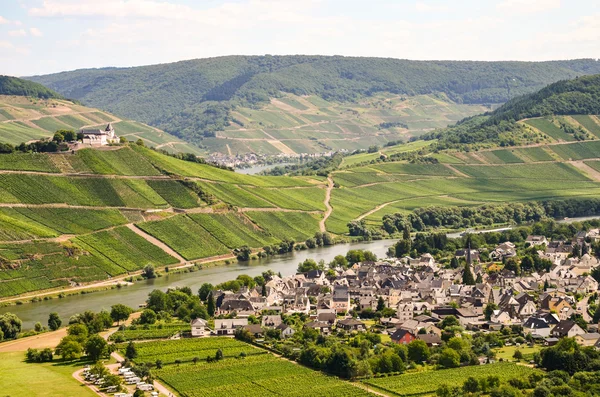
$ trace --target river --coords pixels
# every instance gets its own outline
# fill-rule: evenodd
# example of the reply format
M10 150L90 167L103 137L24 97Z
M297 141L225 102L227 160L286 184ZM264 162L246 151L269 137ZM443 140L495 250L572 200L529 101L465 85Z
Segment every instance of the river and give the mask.
M102 291L81 295L73 295L60 299L56 299L0 308L0 313L10 312L16 314L23 322L23 329L32 329L38 320L45 326L50 312L58 312L64 325L72 315L88 310L99 311L103 309L110 310L111 305L122 303L131 307L136 308L145 301L149 293L155 289L165 290L170 287L190 287L195 293L203 283L215 284L234 279L241 274L246 274L254 277L269 269L287 276L294 274L299 263L308 258L318 261L322 260L329 262L337 255L345 255L348 250L355 249L363 249L372 251L379 257L385 257L388 248L394 244L395 240L379 240L379 241L339 244L334 246L318 248L265 258L243 263L236 263L228 265L209 267L195 272L167 274L159 278L137 282L130 286L121 288Z

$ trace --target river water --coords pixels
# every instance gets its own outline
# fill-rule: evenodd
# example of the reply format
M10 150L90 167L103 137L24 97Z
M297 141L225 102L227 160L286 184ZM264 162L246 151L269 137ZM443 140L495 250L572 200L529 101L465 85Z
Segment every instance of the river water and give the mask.
M165 290L170 287L190 287L195 293L203 283L215 284L234 279L241 274L246 274L254 277L269 269L287 276L295 273L298 264L308 258L318 261L322 260L329 262L337 255L345 255L350 249L363 249L372 251L379 257L385 257L388 248L394 244L395 240L381 240L377 241L342 244L302 251L260 259L244 263L235 263L228 265L209 267L195 272L171 274L155 279L136 282L132 286L80 295L74 295L63 298L0 308L0 313L10 312L16 314L23 322L23 329L32 329L37 320L46 326L49 312L58 312L64 323L68 322L69 317L86 310L99 311L103 309L110 310L111 305L121 303L136 308L145 301L149 293L155 289Z

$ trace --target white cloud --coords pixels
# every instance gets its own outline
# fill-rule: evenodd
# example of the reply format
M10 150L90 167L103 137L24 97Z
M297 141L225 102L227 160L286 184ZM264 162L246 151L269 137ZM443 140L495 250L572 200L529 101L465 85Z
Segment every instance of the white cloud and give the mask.
M43 35L43 33L37 28L33 27L29 29L29 34L30 32L31 36L38 37L42 37Z
M0 17L0 25L4 24L8 24L10 22L7 19L1 16Z
M4 41L0 40L0 48L5 49L12 49L13 47L12 43L8 42L9 41Z
M27 33L25 29L19 29L17 30L12 30L8 32L8 35L12 37L22 37L27 36Z
M442 5L433 5L422 2L417 2L415 5L415 9L420 12L442 12L447 11L449 10L448 6Z
M555 9L560 8L561 4L561 0L502 0L497 6L498 9L502 11L517 14L527 14L543 12Z

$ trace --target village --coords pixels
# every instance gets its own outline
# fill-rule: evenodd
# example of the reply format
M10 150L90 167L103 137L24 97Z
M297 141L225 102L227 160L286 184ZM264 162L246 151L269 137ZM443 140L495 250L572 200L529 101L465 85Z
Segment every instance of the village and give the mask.
M551 261L552 265L548 272L517 276L513 270L504 269L499 272L490 272L479 261L479 250L456 250L455 257L466 262L477 279L473 286L463 283L463 267L454 269L440 266L431 254L426 253L415 259L409 257L357 263L347 269L335 268L333 276L325 270L315 270L282 278L275 274L261 287L249 288L243 287L238 291L213 291L216 306L214 328L209 328L207 320L198 318L191 321L191 335L195 337L213 335L234 335L239 328L247 329L255 338L263 338L267 329L278 329L283 339L292 336L296 330L284 323L281 315L303 314L307 319L303 327L313 329L326 336L341 330L348 332L376 331L388 335L394 343L407 344L416 339L424 340L429 346L442 345L442 330L435 326L449 316L455 316L464 330L485 332L498 331L506 327L520 327L529 340L547 346L554 345L562 337L574 337L581 346L600 346L597 321L593 321L588 311L589 304L596 298L599 284L591 275L600 264L597 258L587 253L577 257L572 256L574 247L589 252L589 241L597 242L600 238L598 229L577 233L571 241L549 241L543 236L529 235L525 244L537 247L540 258ZM497 245L489 255L494 261L503 262L518 255L514 243L506 242ZM390 316L378 317L378 325L360 315L382 312L382 303ZM250 321L265 312L259 323Z

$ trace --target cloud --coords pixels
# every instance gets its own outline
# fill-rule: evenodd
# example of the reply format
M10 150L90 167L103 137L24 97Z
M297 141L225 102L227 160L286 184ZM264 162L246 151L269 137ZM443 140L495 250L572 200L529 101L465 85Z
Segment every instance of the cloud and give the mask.
M0 25L4 24L8 24L10 22L7 19L1 16L0 17Z
M30 32L31 36L38 37L42 37L43 35L43 33L37 28L33 27L29 29L29 34Z
M561 4L561 0L503 0L496 6L500 10L506 12L518 14L527 14L543 12L548 11L555 9L560 8Z
M8 35L12 37L22 37L27 36L27 33L25 29L19 29L17 30L12 30L8 32Z
M0 40L0 48L5 49L12 49L13 47L12 43L8 42L9 41L4 41Z
M442 5L433 5L422 2L417 2L415 5L415 9L420 12L444 12L449 10L448 6Z

